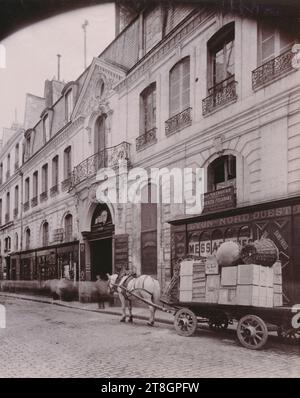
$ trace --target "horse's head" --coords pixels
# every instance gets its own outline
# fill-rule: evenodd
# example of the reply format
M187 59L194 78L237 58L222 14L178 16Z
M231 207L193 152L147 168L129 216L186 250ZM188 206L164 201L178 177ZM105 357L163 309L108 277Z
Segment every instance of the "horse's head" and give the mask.
M118 278L118 274L114 274L112 275L106 274L108 278L109 283L108 286L111 292L115 291L116 287L116 283Z

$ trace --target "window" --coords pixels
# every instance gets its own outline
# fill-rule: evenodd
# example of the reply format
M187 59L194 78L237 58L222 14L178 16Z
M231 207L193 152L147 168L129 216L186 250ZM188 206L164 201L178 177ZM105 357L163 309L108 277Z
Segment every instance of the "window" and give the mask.
M71 158L71 145L64 150L64 178L65 180L70 178L72 173Z
M8 154L7 159L7 170L6 177L9 178L10 176L10 168L11 158L10 154Z
M18 184L15 188L14 203L14 216L16 217L18 215L19 199L19 188Z
M97 120L95 126L95 153L102 153L102 152L105 148L105 143L106 139L105 135L106 131L106 117L105 115L101 115Z
M232 155L227 155L218 158L211 163L208 168L208 191L213 191L224 188L231 185L235 186L236 180L236 157Z
M65 231L65 241L68 242L72 240L73 234L73 218L71 214L67 214L65 218L65 227L64 225Z
M44 223L42 227L42 245L44 246L48 246L49 244L49 226L48 222L44 222Z
M6 214L5 218L6 218L5 222L8 222L10 218L10 192L7 192L6 197Z
M72 90L70 90L66 93L65 100L65 108L66 120L67 122L71 120L71 116L73 109L73 97Z
M154 83L149 86L141 93L140 98L140 134L143 134L151 130L156 127L156 83Z
M31 137L29 134L26 139L26 149L25 147L26 158L29 158L31 153Z
M104 96L105 92L105 84L103 80L101 78L99 82L98 81L98 85L97 88L98 86L99 97L101 100Z
M18 251L19 244L18 239L18 233L15 233L14 246L14 250L17 251Z
M170 91L169 95L170 101L170 115L171 117L189 108L190 104L190 58L186 57L179 62L171 69L170 74L170 81L169 79L170 87Z
M29 202L30 196L30 191L29 193L30 187L30 180L28 176L25 180L25 203Z
M28 227L25 231L25 248L27 251L30 247L31 241L31 235L30 230Z
M2 199L0 199L0 223L2 226Z
M15 147L15 172L19 167L19 144L17 143Z
M3 182L3 163L0 163L0 184L4 183Z
M43 165L42 170L42 193L44 193L48 191L48 164L44 164L46 165Z
M5 252L9 252L11 249L11 239L10 237L6 237L4 243L5 241Z
M219 84L228 79L231 80L234 78L235 70L235 53L234 40L235 38L234 23L230 23L217 32L208 42L209 62L209 70L208 83L209 87L214 87Z
M43 119L43 135L44 143L45 143L49 140L50 136L50 132L49 117L47 114Z
M57 154L52 160L52 185L53 187L58 185L59 181L59 158Z
M38 171L35 171L33 174L33 198L36 198L38 195Z
M263 22L259 24L258 31L258 56L259 66L269 61L282 54L292 47L295 41L295 35L291 32L288 31L286 27L278 28L278 24L275 25L274 22Z

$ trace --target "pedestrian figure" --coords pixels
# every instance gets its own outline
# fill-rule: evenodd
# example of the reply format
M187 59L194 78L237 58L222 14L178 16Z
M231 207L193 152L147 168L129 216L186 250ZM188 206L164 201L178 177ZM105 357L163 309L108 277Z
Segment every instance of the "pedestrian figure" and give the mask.
M110 294L109 281L106 275L97 275L96 278L97 279L95 283L98 297L98 308L101 309L105 309L105 301L110 301Z

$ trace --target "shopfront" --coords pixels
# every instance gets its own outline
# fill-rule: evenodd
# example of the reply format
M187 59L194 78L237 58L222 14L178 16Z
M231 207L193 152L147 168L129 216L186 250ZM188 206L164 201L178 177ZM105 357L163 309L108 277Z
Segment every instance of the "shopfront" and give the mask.
M299 302L300 298L300 197L296 198L248 207L225 210L212 213L205 213L199 216L187 219L171 221L171 234L172 270L177 260L188 255L205 256L215 253L222 242L232 240L243 246L249 242L262 238L271 239L277 246L279 253L279 257L282 263L284 300L286 304L293 304Z
M16 279L25 280L41 280L58 279L64 277L73 280L79 280L79 244L77 240L73 242L50 246L50 247L31 250L12 254L11 259L11 263L15 265L16 270L15 273L20 276Z

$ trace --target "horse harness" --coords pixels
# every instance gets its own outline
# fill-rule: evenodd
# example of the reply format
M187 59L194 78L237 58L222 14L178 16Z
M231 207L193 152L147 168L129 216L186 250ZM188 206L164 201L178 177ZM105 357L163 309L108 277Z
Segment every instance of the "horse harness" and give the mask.
M148 275L147 275L143 278L142 287L140 288L138 288L134 286L133 289L129 290L128 287L129 282L135 279L137 279L140 277L136 277L135 274L129 274L124 280L123 282L118 285L122 290L124 295L128 300L132 292L135 291L143 291L150 295L152 300L153 296L153 293L149 292L146 288L145 290L145 280L147 279Z

